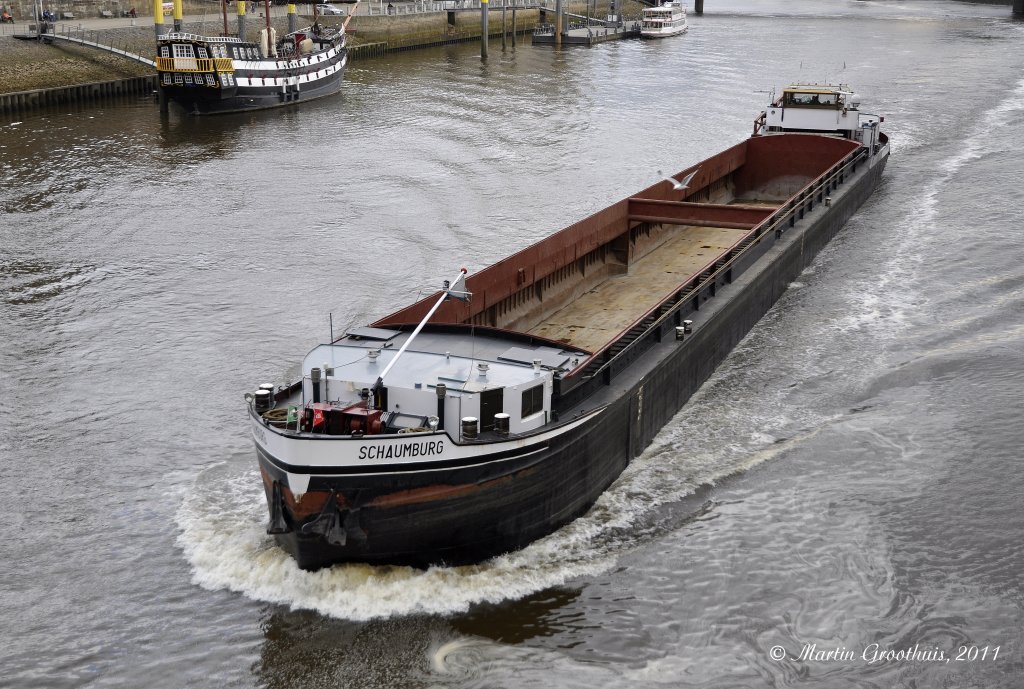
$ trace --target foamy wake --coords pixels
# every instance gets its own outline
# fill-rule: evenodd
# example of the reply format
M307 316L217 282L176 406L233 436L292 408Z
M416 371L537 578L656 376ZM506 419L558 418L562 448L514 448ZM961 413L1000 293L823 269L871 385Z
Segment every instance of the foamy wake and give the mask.
M908 313L917 310L926 296L910 288L924 263L926 250L931 241L947 241L939 216L939 202L964 168L974 161L994 152L991 147L998 138L992 136L992 132L1011 126L1014 118L1024 111L1024 79L1004 99L981 115L958 144L954 153L937 164L935 172L920 191L918 203L911 207L903 222L892 228L885 252L885 263L878 272L872 272L868 281L855 284L856 293L850 295L851 310L838 326L845 331L859 331L869 327L876 335L880 328L898 329L908 322Z
M415 568L349 564L305 573L265 534L266 512L265 499L254 461L247 454L204 469L178 510L179 544L192 567L194 582L207 589L228 589L258 600L316 611L333 617L356 620L416 614L449 614L467 610L473 604L516 599L578 578L596 575L613 567L619 555L644 544L637 539L644 520L656 507L684 498L700 488L778 455L806 437L798 434L780 441L780 434L793 422L777 412L778 407L754 396L739 403L729 395L715 393L721 378L732 375L726 366L706 385L633 463L585 516L524 549L475 566ZM775 416L766 418L757 408L769 408Z
M577 577L595 574L612 566L618 547L600 541L603 531L629 523L628 511L609 519L628 499L613 492L587 516L523 550L475 566L418 568L359 565L341 565L315 572L305 572L265 534L266 509L258 475L249 467L221 463L202 472L192 493L183 502L176 517L181 531L178 541L192 567L194 582L207 589L228 589L258 600L318 611L325 615L354 620L422 613L451 613L467 610L471 604L516 599Z
M259 479L251 464L225 463L210 467L198 477L193 490L180 506L177 517L181 532L177 541L192 566L194 582L208 589L230 589L255 599L318 611L334 617L356 620L420 613L450 613L466 610L473 603L514 599L556 584L603 569L609 564L606 558L576 546L567 557L563 544L586 540L592 528L571 528L517 553L495 559L481 565L461 567L436 567L425 570L403 567L377 567L357 564L341 565L315 572L305 572L265 534L266 506Z

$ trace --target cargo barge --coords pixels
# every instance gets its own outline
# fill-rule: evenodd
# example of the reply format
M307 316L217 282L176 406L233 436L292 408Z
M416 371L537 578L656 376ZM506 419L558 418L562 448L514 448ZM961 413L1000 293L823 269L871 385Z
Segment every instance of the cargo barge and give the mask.
M303 360L300 379L287 386L262 385L245 398L270 514L268 533L307 570L347 561L420 565L473 563L524 546L582 515L705 380L877 186L890 152L881 117L861 112L855 95L845 86L791 85L757 118L751 138L618 202L471 276L460 270L438 293L314 348Z

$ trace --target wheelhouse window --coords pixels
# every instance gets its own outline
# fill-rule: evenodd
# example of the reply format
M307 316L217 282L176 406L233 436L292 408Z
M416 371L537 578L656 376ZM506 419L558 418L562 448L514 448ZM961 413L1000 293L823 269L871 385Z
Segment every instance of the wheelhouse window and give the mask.
M540 384L522 392L522 403L521 418L525 419L530 416L543 410L544 406L544 396L543 398L544 385Z
M838 95L833 93L805 92L797 91L784 91L783 106L836 108L838 104Z

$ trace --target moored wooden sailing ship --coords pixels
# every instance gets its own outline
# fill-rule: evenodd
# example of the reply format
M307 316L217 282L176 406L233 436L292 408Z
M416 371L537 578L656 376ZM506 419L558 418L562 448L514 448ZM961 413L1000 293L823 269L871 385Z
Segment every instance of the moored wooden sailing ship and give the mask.
M201 115L247 111L290 105L339 92L347 62L346 29L350 17L337 27L322 26L314 13L313 25L291 32L278 39L270 20L271 14L269 0L264 0L265 27L260 30L258 41L248 41L245 36L229 36L225 11L223 36L211 36L174 32L161 36L158 41L156 62L159 87L166 98L179 104L190 114Z
M622 200L469 277L463 270L437 294L313 349L303 360L299 381L279 388L267 385L247 396L249 417L270 512L269 533L308 570L344 561L425 564L474 562L525 545L583 514L681 406L877 186L889 154L888 140L879 128L882 118L861 112L853 94L846 87L793 85L756 120L753 137Z

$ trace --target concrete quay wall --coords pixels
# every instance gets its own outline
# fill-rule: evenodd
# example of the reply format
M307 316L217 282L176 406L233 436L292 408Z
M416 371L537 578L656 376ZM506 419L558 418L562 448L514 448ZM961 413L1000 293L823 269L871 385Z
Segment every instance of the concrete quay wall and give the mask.
M153 76L150 69L111 53L57 42L52 45L14 39L10 34L0 36L0 51L5 55L8 71L0 76L0 112L11 112L86 100L92 96L106 98L120 94L136 96L140 93L140 77ZM390 52L481 40L480 10L457 10L414 14L380 15L355 15L350 22L350 56L353 61L378 57ZM87 22L83 30L89 39L140 54L155 52L153 25L140 19L134 26L127 26L127 20L94 20ZM514 12L516 32L520 46L538 24L554 22L553 12L518 7ZM505 9L503 27L501 6L491 6L489 13L489 34L492 40L500 38L504 30L511 36L513 28L513 9ZM210 17L206 23L192 24L187 16L183 31L209 30ZM253 39L262 21L250 16L247 33ZM273 16L272 21L279 33L286 30L286 16ZM325 24L340 22L339 18L323 17ZM627 11L638 0L626 0ZM229 15L229 28L235 28L235 19ZM25 32L22 24L14 27L14 31ZM69 25L58 22L58 32ZM309 19L300 15L300 26ZM103 28L106 21L111 21L111 29Z
M358 15L352 18L349 28L355 48L362 43L386 43L388 52L436 45L481 38L480 12L476 11L459 11L454 13L441 12L413 15L385 16L366 16ZM516 9L515 14L516 31L520 34L532 31L540 21L540 9ZM489 14L489 34L492 38L502 36L501 7L491 7ZM509 8L505 13L505 29L510 35L513 27L513 12ZM449 16L453 16L454 24L449 23ZM358 50L354 56L359 57Z

